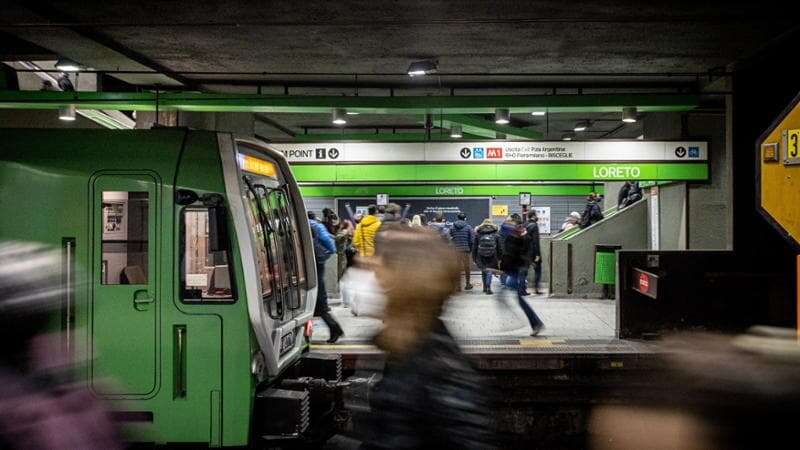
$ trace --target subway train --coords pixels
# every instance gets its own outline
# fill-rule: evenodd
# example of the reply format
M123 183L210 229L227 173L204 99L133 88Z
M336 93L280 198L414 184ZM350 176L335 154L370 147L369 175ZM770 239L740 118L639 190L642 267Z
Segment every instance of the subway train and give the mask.
M130 442L206 444L213 447L247 445L262 440L313 442L336 428L347 417L341 406L341 358L308 353L316 291L316 276L312 240L299 190L284 156L257 143L235 139L231 134L173 128L146 130L0 130L0 239L43 243L61 248L64 292L61 311L53 321L73 362L74 377L107 404Z

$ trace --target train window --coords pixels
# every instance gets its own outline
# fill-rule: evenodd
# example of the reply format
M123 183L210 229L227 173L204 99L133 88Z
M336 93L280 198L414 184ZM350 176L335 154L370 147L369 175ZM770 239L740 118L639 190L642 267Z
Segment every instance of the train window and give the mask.
M102 221L101 225L102 237L101 241L102 249L101 274L102 284L127 284L138 285L147 283L148 273L148 225L149 201L148 192L103 191L102 196Z
M182 241L181 277L182 299L186 302L198 301L207 302L230 302L234 300L232 276L230 269L228 252L224 250L212 251L209 247L209 210L205 208L187 208L183 210L181 227Z

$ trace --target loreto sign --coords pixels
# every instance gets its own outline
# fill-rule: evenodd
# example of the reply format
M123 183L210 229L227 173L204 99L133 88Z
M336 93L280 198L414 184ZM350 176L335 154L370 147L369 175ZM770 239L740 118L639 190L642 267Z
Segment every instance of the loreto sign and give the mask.
M700 141L604 141L583 142L567 141L534 141L438 142L402 143L380 142L371 143L359 142L325 143L271 143L270 147L283 153L290 163L337 164L341 163L426 162L497 163L511 162L658 162L662 161L677 162L703 162L708 160L708 143Z

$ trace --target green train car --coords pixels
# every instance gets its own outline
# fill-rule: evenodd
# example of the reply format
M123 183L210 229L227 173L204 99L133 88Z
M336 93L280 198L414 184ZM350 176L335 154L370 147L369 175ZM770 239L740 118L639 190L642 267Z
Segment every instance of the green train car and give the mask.
M308 425L309 383L315 382L335 390L341 371L340 360L312 360L307 353L316 291L316 276L311 236L297 185L282 154L250 142L235 140L230 134L179 129L117 131L105 130L5 130L0 130L0 239L34 241L63 248L63 282L68 289L59 321L66 347L75 359L79 379L98 397L108 400L116 419L121 422L126 438L136 442L208 444L213 447L246 445L267 435L283 438L313 435L323 419Z

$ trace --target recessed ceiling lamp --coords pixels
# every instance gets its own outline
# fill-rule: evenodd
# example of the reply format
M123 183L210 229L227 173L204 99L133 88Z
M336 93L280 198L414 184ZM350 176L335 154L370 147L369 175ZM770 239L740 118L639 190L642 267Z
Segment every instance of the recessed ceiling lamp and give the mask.
M61 58L56 61L55 67L64 72L76 72L81 70L81 66L76 62L68 58Z
M462 132L462 126L460 125L452 125L450 131L450 137L453 138L461 138L463 137Z
M591 126L589 121L587 120L583 120L578 122L577 122L575 126L574 127L574 131L579 132L587 130L590 126Z
M437 61L429 60L422 60L413 62L409 66L407 72L409 76L413 77L418 76L422 76L432 74L438 72Z
M332 123L336 125L344 125L348 122L347 121L345 117L347 112L343 109L337 108L332 111Z
M570 141L574 139L575 137L575 133L573 132L567 132L569 133L564 133L562 136L562 140L566 141Z
M59 108L59 119L63 121L75 121L76 117L75 113L76 113L75 105L70 104L66 106Z
M508 124L510 121L510 114L509 109L503 108L498 108L495 112L495 123L502 125Z
M637 107L624 107L622 111L622 121L626 123L635 123L637 120Z
M546 111L534 111L530 113L532 114L530 115L537 116L544 116L546 115Z
M348 111L350 110L346 111L346 115L359 115L360 113L361 112L352 111Z

